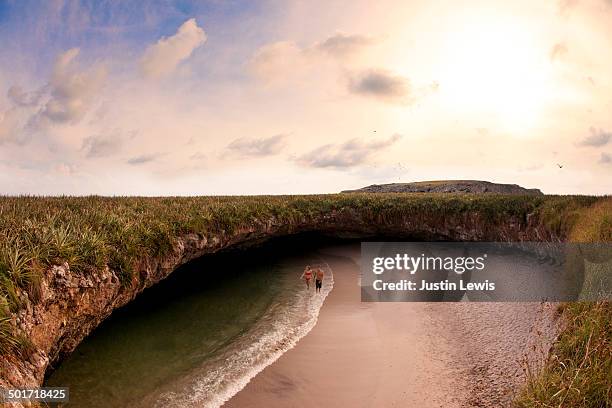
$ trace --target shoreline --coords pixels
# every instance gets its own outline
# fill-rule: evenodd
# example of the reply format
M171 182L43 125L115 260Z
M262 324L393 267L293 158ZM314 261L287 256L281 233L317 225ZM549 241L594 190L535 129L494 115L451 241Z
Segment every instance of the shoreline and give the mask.
M546 352L556 335L558 328L554 319L554 307L532 303L360 303L358 251L350 245L323 252L334 274L334 288L323 305L316 326L293 347L264 369L226 403L223 408L237 408L250 406L293 407L347 406L356 407L382 406L459 407L506 407L524 380L522 366L523 359L534 360L524 353L532 347ZM540 335L534 336L533 327L539 327Z
M460 407L456 402L467 398L467 385L460 375L442 375L449 368L448 361L433 357L450 354L449 345L429 338L423 304L387 303L361 303L358 282L358 249L348 247L325 254L334 273L335 287L322 308L317 325L294 347L265 369L222 407L228 408L254 406L278 407L341 406L362 407L379 406L384 407L396 405L430 407L439 406ZM412 323L403 330L396 330L399 320ZM444 391L430 394L429 388Z
M300 296L299 304L308 309L306 319L295 324L285 321L279 315L271 326L269 326L271 316L263 315L261 320L234 341L239 345L237 349L226 350L204 365L192 368L193 374L184 376L171 383L162 385L157 392L146 397L133 406L138 407L181 408L186 407L213 408L221 406L243 389L251 380L298 344L316 325L322 307L335 286L333 273L327 265L321 294L306 300L307 296ZM217 392L211 393L210 386L219 387ZM266 333L260 333L261 327L266 327ZM222 378L229 373L227 379ZM243 366L246 361L249 366ZM310 291L314 291L312 284Z

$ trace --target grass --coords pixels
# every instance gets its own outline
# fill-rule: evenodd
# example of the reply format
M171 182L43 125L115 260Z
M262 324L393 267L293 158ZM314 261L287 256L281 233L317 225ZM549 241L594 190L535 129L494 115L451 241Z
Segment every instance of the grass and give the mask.
M8 302L4 297L0 296L0 355L5 355L12 354L18 347L18 341L15 335L13 326L11 324L11 318L8 311Z
M542 372L531 375L528 379L527 385L516 401L518 407L577 407L597 408L612 407L612 351L610 341L612 337L612 308L609 302L575 302L562 305L561 310L568 325L563 331L554 347Z
M272 219L279 223L296 223L331 213L347 213L373 225L409 220L426 225L443 225L453 217L476 213L485 230L496 232L511 217L524 224L529 220L541 224L559 238L577 240L593 239L611 241L611 201L595 197L577 196L528 196L451 194L355 194L296 196L198 197L15 197L0 197L0 353L27 353L31 346L12 324L12 318L23 306L40 302L42 273L52 266L67 263L77 274L95 274L108 265L126 287L138 285L138 275L134 271L136 262L143 257L159 257L171 250L176 237L189 233L198 233L206 236L230 233L238 229L265 223ZM594 350L604 352L606 348L590 346L596 344L609 346L609 321L601 323L602 310L609 313L609 305L589 307L568 306L564 311L580 328L595 319L604 330L593 331L587 356L595 358ZM570 374L559 383L546 383L546 369L539 388L534 383L525 394L524 406L547 406L544 393L535 391L567 384ZM571 359L580 370L569 389L583 386L582 375L596 375L594 366L568 355L559 354L560 361ZM581 341L561 338L558 350L572 350L562 344L586 345ZM592 394L602 395L606 390L599 387ZM558 397L571 391L562 391L552 399L558 403ZM574 329L568 336L584 332ZM573 401L568 394L563 403ZM598 361L610 362L600 356ZM548 369L553 371L553 361Z
M7 300L4 297L0 296L0 355L15 355L24 358L34 351L31 343L22 333L18 333L14 326L10 323L12 318L9 312Z
M529 376L526 386L515 401L517 406L523 408L555 408L572 407L597 408L612 407L612 308L610 302L575 302L562 304L560 310L567 325L563 330L553 348L541 372ZM572 210L572 216L575 221L568 238L569 242L612 242L612 199L604 199L587 208Z
M0 293L6 297L11 311L16 311L27 301L36 300L41 271L50 266L67 262L73 270L82 273L94 272L107 264L127 283L131 280L134 261L141 256L159 256L170 250L174 237L190 232L205 234L218 234L274 218L280 222L290 222L335 211L357 211L366 222L390 222L398 217L426 218L443 220L459 213L478 212L489 222L503 221L509 216L525 217L536 210L542 212L552 228L562 233L567 227L562 219L569 211L587 206L596 199L589 197L564 197L440 195L353 194L347 195L293 196L148 198L70 197L0 197Z

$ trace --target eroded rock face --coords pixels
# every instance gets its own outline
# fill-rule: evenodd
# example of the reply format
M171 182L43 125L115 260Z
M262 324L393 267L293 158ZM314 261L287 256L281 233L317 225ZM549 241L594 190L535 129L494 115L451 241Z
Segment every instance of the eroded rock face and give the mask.
M347 190L342 193L346 193L365 192L370 193L478 193L476 194L488 193L526 195L542 195L543 193L538 189L528 189L515 184L502 184L485 181L471 180L450 180L446 181L431 181L408 183L395 183L376 185L372 185L355 190Z
M510 218L500 225L492 225L476 212L467 212L458 216L423 217L397 216L393 220L382 216L379 223L366 222L355 210L344 210L310 218L304 217L289 224L281 223L274 219L261 220L231 233L223 232L209 236L190 234L176 238L171 252L162 258L141 258L135 266L136 272L131 282L123 285L115 272L107 267L89 274L75 273L67 263L49 268L44 275L42 285L42 297L35 305L28 301L27 306L14 316L14 322L30 339L35 349L27 360L12 356L0 356L0 387L36 387L43 383L46 372L74 350L83 339L116 309L128 303L145 289L165 278L178 267L193 259L230 247L247 246L270 238L305 232L317 232L339 237L395 236L399 238L408 237L419 239L444 239L458 241L560 241L562 237L557 237L541 225L535 216L526 220Z

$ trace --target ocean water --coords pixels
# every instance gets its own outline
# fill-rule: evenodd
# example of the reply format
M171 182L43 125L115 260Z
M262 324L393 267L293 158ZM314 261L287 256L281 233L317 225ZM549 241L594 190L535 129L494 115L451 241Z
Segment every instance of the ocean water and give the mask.
M128 306L117 311L85 340L47 379L45 386L62 386L70 388L70 402L61 406L72 407L217 407L245 386L252 377L292 347L314 327L325 298L334 285L332 272L316 250L297 251L268 249L223 255L201 260L178 270L165 281L149 289ZM322 292L315 295L313 287L308 291L300 277L303 269L307 264L320 267L326 271Z

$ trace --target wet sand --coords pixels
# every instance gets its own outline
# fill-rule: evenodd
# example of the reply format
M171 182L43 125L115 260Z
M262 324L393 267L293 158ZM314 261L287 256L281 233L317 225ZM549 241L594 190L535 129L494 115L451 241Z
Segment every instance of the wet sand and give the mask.
M321 252L334 272L334 286L321 311L317 325L294 347L252 379L247 386L226 403L224 407L491 407L505 406L523 380L521 361L528 349L531 361L540 349L546 351L557 330L552 305L525 303L506 304L502 303L460 304L438 303L361 303L359 285L359 246L350 245ZM539 333L533 331L537 325Z

